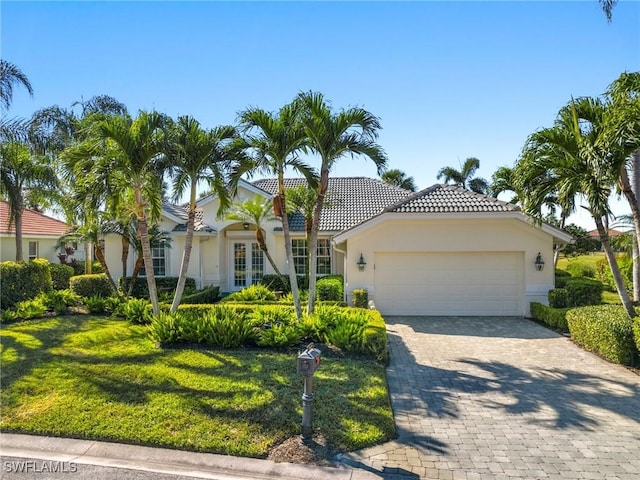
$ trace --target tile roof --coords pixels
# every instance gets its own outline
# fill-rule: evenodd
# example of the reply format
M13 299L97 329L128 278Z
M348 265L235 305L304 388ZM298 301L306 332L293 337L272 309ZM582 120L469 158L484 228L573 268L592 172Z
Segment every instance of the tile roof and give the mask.
M163 203L163 210L175 217L176 217L185 222L175 226L172 231L177 232L187 232L188 212L188 204L180 205L176 205L168 203ZM203 222L203 211L200 209L196 209L196 214L194 226L194 232L207 232L212 233L217 231L214 228Z
M492 197L480 194L456 186L437 184L412 195L397 203L386 208L384 212L403 213L461 213L484 212L503 212L520 211L519 207L513 204L498 200Z
M411 192L385 183L379 180L365 177L330 177L326 204L321 215L320 231L341 231L354 226L380 213L387 207L408 197ZM273 195L277 193L277 179L262 179L253 182L253 185ZM304 231L305 223L304 216L298 212L290 216L290 227L292 231ZM285 188L291 188L301 185L308 185L304 178L287 178L285 182Z
M70 229L70 225L64 222L30 209L26 209L23 213L22 220L23 235L47 235L59 237L66 233ZM9 206L7 202L0 200L0 233L4 233L15 234L15 223L9 227Z

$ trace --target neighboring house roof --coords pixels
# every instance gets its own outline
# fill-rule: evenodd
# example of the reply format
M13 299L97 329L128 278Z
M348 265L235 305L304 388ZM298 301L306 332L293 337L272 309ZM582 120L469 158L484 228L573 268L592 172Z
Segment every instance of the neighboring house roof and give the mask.
M25 209L22 216L22 234L27 236L30 235L45 235L59 237L65 234L71 227L69 224L36 211L28 209ZM0 201L0 233L5 234L15 234L15 222L9 228L9 204L5 201Z
M380 180L364 177L330 177L325 205L321 215L319 231L338 232L350 228L382 212L386 207L407 198L413 192L384 183ZM260 179L252 184L272 195L277 194L277 179ZM295 212L290 218L290 230L295 231L305 231L305 220L303 215ZM300 185L307 186L305 178L287 178L285 182L285 188L293 188Z
M618 230L613 229L609 229L608 232L610 238L616 237L620 235L622 235L626 233ZM600 236L597 230L592 230L586 233L591 238L599 240Z
M418 192L403 200L386 208L384 212L405 213L461 213L484 212L497 212L520 211L519 207L513 204L498 200L492 197L470 191L460 187L442 184L437 184Z
M163 203L163 210L180 221L181 220L185 223L180 223L173 228L172 231L177 232L187 232L188 212L188 205L175 205L167 203ZM204 232L215 233L217 230L203 222L203 211L200 209L196 209L196 213L194 227L194 232Z

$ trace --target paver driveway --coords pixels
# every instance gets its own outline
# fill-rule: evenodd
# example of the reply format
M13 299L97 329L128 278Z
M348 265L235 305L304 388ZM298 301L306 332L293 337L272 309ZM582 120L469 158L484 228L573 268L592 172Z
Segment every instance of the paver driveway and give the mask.
M344 461L378 472L385 478L472 479L528 478L533 479L640 479L640 376L620 366L613 365L575 346L570 340L526 319L511 318L386 317L391 357L388 380L399 438L395 441L348 455Z

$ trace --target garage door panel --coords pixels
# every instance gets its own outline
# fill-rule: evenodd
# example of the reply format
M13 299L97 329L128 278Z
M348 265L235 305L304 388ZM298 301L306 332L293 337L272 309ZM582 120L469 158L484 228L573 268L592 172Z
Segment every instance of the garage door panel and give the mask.
M375 256L375 302L378 309L384 314L419 315L521 315L523 310L523 270L524 266L522 253L488 253L469 252L461 253L411 252L377 252Z

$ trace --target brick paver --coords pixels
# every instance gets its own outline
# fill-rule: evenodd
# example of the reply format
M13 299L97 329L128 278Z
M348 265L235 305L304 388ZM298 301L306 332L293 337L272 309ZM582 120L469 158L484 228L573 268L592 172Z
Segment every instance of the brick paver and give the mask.
M391 359L387 375L398 435L395 441L346 455L343 461L380 473L381 477L404 479L410 478L480 480L489 479L640 479L640 376L620 366L613 365L577 347L569 340L531 321L519 318L386 317Z

